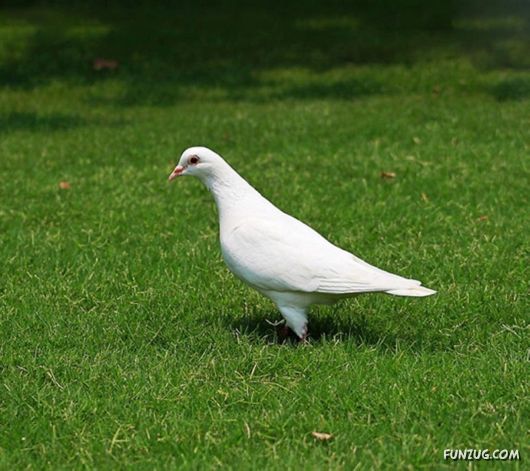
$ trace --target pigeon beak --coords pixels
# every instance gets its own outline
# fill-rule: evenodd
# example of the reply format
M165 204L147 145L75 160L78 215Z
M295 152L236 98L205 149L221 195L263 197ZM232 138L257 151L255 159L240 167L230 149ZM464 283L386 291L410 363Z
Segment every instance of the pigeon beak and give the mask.
M185 167L180 165L178 165L170 175L168 179L170 182L176 178L176 177L181 176L185 169Z

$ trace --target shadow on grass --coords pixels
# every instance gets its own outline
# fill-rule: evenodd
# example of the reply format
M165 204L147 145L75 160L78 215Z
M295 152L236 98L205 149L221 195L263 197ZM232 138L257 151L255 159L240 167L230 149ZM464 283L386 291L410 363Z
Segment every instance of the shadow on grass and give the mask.
M40 132L51 132L65 130L75 128L86 124L85 120L75 115L62 114L40 115L30 112L13 112L5 114L0 112L0 134L23 130L23 131Z
M383 86L376 81L366 78L362 79L351 79L340 81L333 81L326 83L318 83L292 87L274 97L277 98L316 99L353 99L362 96L378 94L383 91Z
M530 77L515 77L517 78L508 79L501 81L491 88L491 93L498 101L518 100L530 98Z
M57 79L83 85L113 79L120 82L122 91L115 96L93 99L120 106L143 104L170 105L186 98L189 89L219 91L232 100L255 98L252 91L267 83L262 74L270 71L300 69L318 73L350 65L375 64L410 64L455 54L475 58L486 67L530 69L527 53L528 23L524 21L529 5L517 0L454 1L389 0L346 2L323 2L307 0L301 8L300 2L286 1L279 4L256 0L248 2L233 0L215 6L205 2L164 2L162 6L140 1L132 8L123 2L106 3L97 1L88 3L54 2L50 6L41 2L25 2L27 7L9 10L3 25L22 23L32 28L24 47L8 48L0 65L0 85L30 89ZM357 80L346 80L333 83L286 87L276 98L352 98L383 92L378 84ZM93 61L97 58L117 60L118 68L94 70Z
M405 348L415 352L430 350L445 349L438 341L428 344L417 337L412 337L402 334L398 336L388 332L377 329L364 316L359 315L346 321L338 316L325 316L321 313L315 312L310 316L308 341L314 344L341 342L345 341L354 342L357 346L372 347L383 353L394 353L399 349ZM300 343L298 339L291 331L287 337L282 334L283 324L274 325L267 321L270 316L270 312L258 312L244 318L232 319L226 317L223 321L228 329L232 331L238 336L243 336L255 343L290 344L294 346Z

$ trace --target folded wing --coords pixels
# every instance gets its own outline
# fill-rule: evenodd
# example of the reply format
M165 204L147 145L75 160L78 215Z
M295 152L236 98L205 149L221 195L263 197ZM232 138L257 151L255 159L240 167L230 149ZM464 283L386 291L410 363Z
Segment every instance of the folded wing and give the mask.
M268 219L248 218L242 221L222 240L223 254L228 265L236 274L252 285L263 290L310 292L326 293L341 295L358 293L404 289L420 285L419 281L406 279L384 271L372 266L351 254L333 245L310 227L283 213L284 217Z

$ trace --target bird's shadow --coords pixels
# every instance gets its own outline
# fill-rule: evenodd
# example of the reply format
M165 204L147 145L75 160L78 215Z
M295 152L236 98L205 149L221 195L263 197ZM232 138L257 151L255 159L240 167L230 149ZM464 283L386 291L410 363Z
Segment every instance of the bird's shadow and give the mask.
M315 345L322 345L328 343L352 342L359 347L363 346L376 349L381 352L388 353L394 353L404 347L414 351L420 351L425 350L425 346L417 336L413 337L404 333L394 334L377 327L366 316L359 314L346 319L342 316L336 316L331 313L326 313L316 309L310 316L308 343ZM241 317L223 316L223 324L239 338L244 338L251 343L284 344L296 346L302 343L291 330L287 336L283 334L284 324L278 316L267 310L256 310Z

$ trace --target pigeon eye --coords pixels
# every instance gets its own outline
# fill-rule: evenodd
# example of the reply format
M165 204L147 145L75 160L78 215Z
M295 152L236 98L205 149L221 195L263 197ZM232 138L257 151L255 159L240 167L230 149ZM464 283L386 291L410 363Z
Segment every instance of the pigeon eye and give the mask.
M199 159L197 156L192 156L189 160L190 164L193 164L194 165L198 163Z

